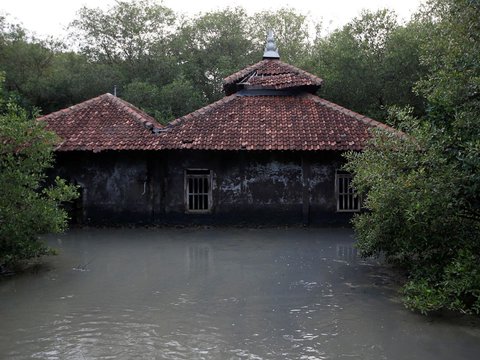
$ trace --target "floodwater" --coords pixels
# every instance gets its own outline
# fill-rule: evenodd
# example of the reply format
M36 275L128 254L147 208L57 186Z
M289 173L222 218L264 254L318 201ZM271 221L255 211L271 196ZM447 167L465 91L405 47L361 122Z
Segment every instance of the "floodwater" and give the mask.
M65 235L47 237L48 243L60 250L59 256L49 258L33 271L0 280L0 359L319 359L478 359L480 352L480 325L476 318L439 316L428 318L408 312L399 301L397 285L388 269L374 262L359 260L351 229L247 229L225 228L201 229L162 229L91 229L74 230Z

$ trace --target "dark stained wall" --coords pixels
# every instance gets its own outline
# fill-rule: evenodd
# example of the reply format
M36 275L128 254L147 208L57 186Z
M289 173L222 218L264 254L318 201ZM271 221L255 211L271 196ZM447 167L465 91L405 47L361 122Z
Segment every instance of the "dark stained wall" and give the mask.
M83 199L75 205L77 215L83 223L230 224L266 224L270 225L289 224L347 225L352 214L337 213L334 189L335 171L344 162L339 152L262 152L192 151L184 150L164 152L103 152L99 153L83 152L58 153L55 173L83 187ZM184 191L185 169L212 169L212 192L213 204L210 214L186 214Z
M70 152L66 153L57 153L56 160L55 174L60 176L81 187L82 198L73 206L77 209L75 216L84 217L76 222L84 223L151 223L153 208L156 204L149 188L152 179L147 159L149 154L141 152L104 152L100 153L82 152Z

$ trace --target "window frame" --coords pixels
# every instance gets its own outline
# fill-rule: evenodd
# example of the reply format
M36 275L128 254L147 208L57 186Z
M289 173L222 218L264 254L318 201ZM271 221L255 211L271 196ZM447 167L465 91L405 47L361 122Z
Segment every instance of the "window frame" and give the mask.
M204 214L211 213L213 204L212 197L212 187L213 171L209 169L201 168L189 168L184 170L184 196L185 212L191 214ZM194 192L190 193L189 188L189 179L207 179L208 192ZM207 195L207 209L190 209L190 195L195 196L202 196ZM193 174L188 172L198 172L197 174ZM206 172L203 174L199 173L201 172Z
M337 212L343 212L347 213L360 212L362 207L362 200L361 196L351 185L353 178L353 174L340 170L336 170L335 175L335 195ZM340 180L347 180L347 183L343 183L344 192L340 192ZM356 207L354 198L358 198L357 205ZM347 209L345 206L345 199L347 199ZM343 210L340 205L343 200ZM347 191L344 191L346 187ZM351 195L353 198L350 198Z

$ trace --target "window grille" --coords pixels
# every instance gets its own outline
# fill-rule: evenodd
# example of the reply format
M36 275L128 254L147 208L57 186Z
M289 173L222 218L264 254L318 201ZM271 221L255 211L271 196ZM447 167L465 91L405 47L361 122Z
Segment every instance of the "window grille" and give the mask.
M208 212L210 211L212 202L211 197L211 171L199 169L199 170L192 169L186 170L185 177L185 190L186 208L187 212L197 213Z
M353 179L352 175L347 173L337 172L336 175L336 190L335 190L337 201L337 211L342 212L349 212L360 211L361 205L361 201L360 197L355 190L351 185Z

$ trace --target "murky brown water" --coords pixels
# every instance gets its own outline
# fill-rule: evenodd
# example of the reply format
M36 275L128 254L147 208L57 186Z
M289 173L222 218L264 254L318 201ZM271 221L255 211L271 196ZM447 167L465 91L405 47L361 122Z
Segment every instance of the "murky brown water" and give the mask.
M66 235L49 237L48 242L60 249L60 255L50 259L35 272L0 280L0 359L6 359L341 359L478 359L480 355L480 326L476 319L426 318L407 312L398 301L394 284L384 267L358 260L351 231L340 229L116 229L112 230L75 230Z

